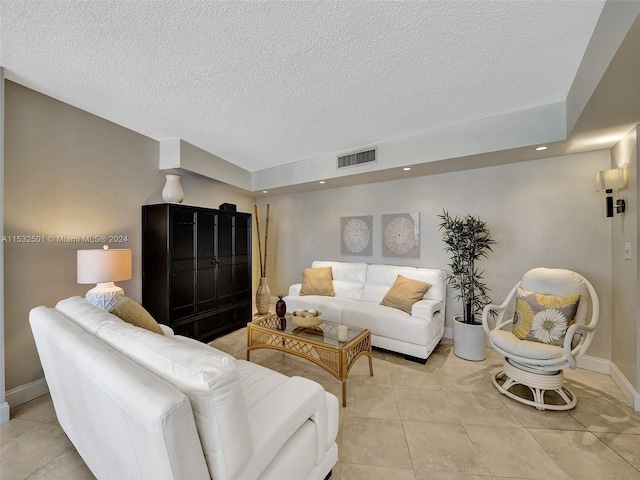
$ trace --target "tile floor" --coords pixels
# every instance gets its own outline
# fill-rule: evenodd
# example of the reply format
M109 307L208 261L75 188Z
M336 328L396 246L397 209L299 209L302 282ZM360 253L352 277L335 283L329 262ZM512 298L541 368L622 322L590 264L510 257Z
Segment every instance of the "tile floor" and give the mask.
M340 460L334 469L333 480L429 480L598 479L640 479L640 414L632 410L610 377L578 369L566 372L567 381L579 398L576 408L568 412L539 411L515 402L496 392L489 376L502 365L499 357L491 348L484 362L468 362L453 356L451 341L444 339L424 366L404 360L401 356L374 350L374 377L369 377L367 359L360 359L350 374L348 385L348 406L341 409L339 435ZM93 477L59 427L48 395L11 410L11 422L0 427L0 476L1 480L38 479L84 480ZM340 382L317 366L293 356L274 351L260 350L251 353L253 361L289 375L302 375L317 381L340 398ZM245 358L246 330L242 329L212 342L214 346L239 358Z

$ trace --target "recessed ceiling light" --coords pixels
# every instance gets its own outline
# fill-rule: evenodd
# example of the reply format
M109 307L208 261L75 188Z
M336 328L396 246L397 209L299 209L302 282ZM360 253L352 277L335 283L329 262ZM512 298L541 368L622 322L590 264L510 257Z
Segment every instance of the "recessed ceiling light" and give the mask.
M265 194L269 192L267 190L263 190L262 193Z
M319 181L319 184L324 184L327 182L323 181Z
M542 151L547 149L549 147L545 146L540 146L535 148L536 151Z
M404 166L403 171L410 171L411 169L411 167L405 167Z

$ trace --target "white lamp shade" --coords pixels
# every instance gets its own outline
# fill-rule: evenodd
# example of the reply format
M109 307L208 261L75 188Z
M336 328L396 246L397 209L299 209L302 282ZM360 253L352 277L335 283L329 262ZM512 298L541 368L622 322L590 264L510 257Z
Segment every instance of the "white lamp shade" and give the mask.
M77 282L80 284L92 284L121 281L127 280L132 278L132 251L129 249L90 249L90 250L77 250Z
M601 171L596 174L596 182L597 186L596 191L617 190L624 188L625 184L624 177L624 168L616 168L618 169L613 169Z

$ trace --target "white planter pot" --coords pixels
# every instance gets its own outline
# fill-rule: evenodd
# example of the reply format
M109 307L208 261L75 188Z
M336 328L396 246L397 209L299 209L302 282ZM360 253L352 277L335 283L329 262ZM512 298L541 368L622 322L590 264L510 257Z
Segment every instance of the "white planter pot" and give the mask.
M486 336L481 323L480 325L463 323L462 316L455 316L453 323L453 346L454 354L459 357L467 360L476 361L483 361L486 357Z

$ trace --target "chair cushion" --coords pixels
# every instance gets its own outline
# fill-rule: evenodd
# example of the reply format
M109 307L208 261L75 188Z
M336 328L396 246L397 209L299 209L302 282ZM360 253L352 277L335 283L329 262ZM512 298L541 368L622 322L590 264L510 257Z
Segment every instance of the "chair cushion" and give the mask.
M119 299L109 311L111 313L115 315L122 320L135 326L140 327L161 335L165 334L154 318L138 303L134 300L126 296Z
M308 268L303 270L303 278L301 295L313 295L334 296L334 293L332 281L332 271L331 267L324 267L322 268Z
M504 330L493 330L490 335L491 342L498 348L513 355L519 356L533 360L545 360L560 359L564 357L563 348L555 345L538 342L534 342L526 340L521 340L515 336L512 332Z
M414 280L398 275L393 285L381 302L381 305L392 307L402 310L410 314L412 305L422 299L431 284Z
M562 346L567 329L574 321L581 294L571 294L559 296L553 295L546 295L518 287L516 293L516 302L514 320L513 333L518 339Z

